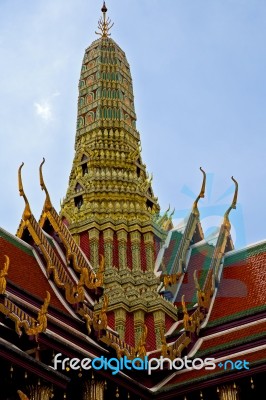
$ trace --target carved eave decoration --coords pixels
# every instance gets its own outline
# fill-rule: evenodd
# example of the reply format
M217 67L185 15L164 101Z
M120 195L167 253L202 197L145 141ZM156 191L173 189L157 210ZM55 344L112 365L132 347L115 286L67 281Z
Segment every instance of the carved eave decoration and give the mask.
M107 316L108 298L104 295L102 309L98 312L94 312L87 307L84 302L85 296L84 285L95 288L103 285L104 269L104 257L101 255L100 265L97 274L91 274L87 267L80 268L80 277L79 281L76 285L71 281L64 268L59 262L42 230L36 221L30 210L29 204L25 195L22 184L21 171L22 165L19 170L19 183L20 193L23 197L26 203L27 219L24 218L25 212L17 235L22 238L24 230L27 228L35 243L40 250L47 264L47 272L48 278L52 278L58 288L64 290L66 300L71 304L78 304L76 312L85 322L87 331L90 336L92 329L97 333L97 338L109 345L115 347L115 339L110 340L110 334L107 328ZM33 318L29 323L30 329L24 322L21 324L21 319L11 314L8 307L4 307L2 311L16 322L16 330L20 335L20 325L28 332L33 332L31 329L37 330L39 325L41 330L41 326L37 319L37 324ZM48 195L45 202L44 211L48 215L53 209ZM40 181L44 189L45 186L43 180ZM122 344L122 347L128 348L127 344ZM7 298L5 301L8 302Z
M102 307L99 313L94 312L93 317L93 327L95 331L102 331L107 329L107 325L108 323L107 318L108 302L109 304L108 296L106 295L104 295L103 300Z
M168 345L164 334L161 330L161 350L162 356L173 359L182 355L182 351L189 346L190 343L195 341L195 338L199 337L201 325L209 310L213 295L214 295L215 283L217 284L220 264L227 248L231 249L230 245L231 243L230 231L231 225L229 219L229 215L231 210L236 208L238 191L238 183L232 176L232 179L235 184L235 191L232 203L225 213L223 223L221 227L219 235L208 273L202 289L200 286L197 277L197 270L194 271L194 277L195 287L197 291L197 306L195 310L189 313L186 306L184 295L182 297L182 301L183 323L185 332L181 334L177 340L172 344ZM197 201L202 195L202 191L194 204L193 209L196 211ZM165 278L171 281L171 277L165 275ZM177 279L172 275L173 279ZM197 215L197 210L194 214Z
M157 221L156 221L158 226L162 228L164 224L165 223L169 220L168 214L170 210L170 204L168 208L165 212L161 217L158 214L157 217ZM156 219L156 216L155 217Z
M197 272L195 269L194 274L195 285L197 292L197 297L198 301L196 309L190 313L188 311L185 302L185 298L183 294L182 299L183 325L185 330L174 343L168 344L167 343L163 329L161 329L161 354L163 357L167 357L173 360L174 359L182 356L182 352L199 336L201 325L206 316L209 309L214 290L213 291L212 280L209 274L206 279L205 284L202 290L197 279Z
M181 333L177 340L173 343L169 344L167 342L162 328L161 331L161 356L169 358L172 360L183 356L183 352L199 335L201 323L205 319L205 314L199 305L191 315L187 310L183 294L182 299L183 323L184 328L185 332Z
M184 295L182 296L182 300L183 323L185 332L180 335L180 336L174 344L168 345L162 330L161 333L161 341L162 345L161 350L163 356L168 357L172 359L181 356L182 351L191 343L192 339L199 336L201 325L209 310L214 292L215 283L217 284L219 268L226 249L231 244L230 231L231 225L229 219L229 214L231 210L236 208L238 191L238 183L232 176L232 179L235 184L235 190L233 199L231 205L225 213L223 223L221 227L219 235L211 263L203 288L200 287L197 277L197 270L194 271L194 277L195 287L197 291L197 308L191 313L189 313L186 306Z
M117 358L119 359L122 357L127 356L128 359L134 359L135 357L135 348L129 345L128 344L113 333L108 330L100 338L101 342L105 343L108 347L113 348L116 352Z
M165 287L170 286L177 284L180 278L183 274L184 273L179 272L175 274L162 274L160 277L160 281L164 283L163 284Z
M183 235L173 264L173 274L162 274L160 278L161 281L164 282L164 286L172 286L176 285L185 272L186 264L187 253L191 244L191 242L195 233L196 229L198 229L198 235L199 233L202 240L203 238L203 234L199 219L200 215L198 208L198 201L205 196L206 180L206 174L204 170L200 166L200 169L203 174L203 180L201 190L195 201L190 215ZM170 205L166 213L161 219L167 219L166 215L170 208Z
M168 214L170 211L170 204L168 208L165 212L161 217L157 214L156 216L155 214L154 220L155 220L158 227L164 231L168 232L170 230L173 228L172 218L174 214L175 210L175 208L168 216Z
M45 235L32 214L30 208L29 203L24 191L22 182L21 171L24 164L22 164L19 169L18 177L19 179L19 190L21 197L22 195L26 204L21 223L17 233L18 238L23 238L23 232L27 229L37 247L45 260L46 264L47 277L52 279L58 288L64 290L66 300L71 304L76 304L84 301L85 295L84 284L81 278L77 284L74 284L72 280L68 275L64 267L58 259L53 250Z
M146 325L143 325L142 334L138 344L135 348L129 345L108 329L108 318L107 316L109 300L107 295L103 296L101 311L95 313L95 311L91 314L86 313L85 309L79 312L83 317L86 321L88 332L90 334L93 328L98 340L105 344L116 351L117 358L119 359L124 356L126 356L130 359L134 359L135 357L144 358L146 354L146 343L148 330Z
M10 263L10 260L8 256L6 255L5 254L6 263L5 261L4 266L0 271L0 295L1 295L5 294L6 286L6 276L8 275L8 271Z
M90 309L84 304L82 304L82 306L78 308L77 313L78 314L81 316L85 323L87 332L89 336L90 336L92 329L93 320L94 316L94 312Z
M26 313L14 303L6 297L1 301L0 306L0 312L4 314L8 318L12 320L15 324L16 333L20 336L22 335L22 328L28 336L35 336L36 340L39 334L45 332L47 327L47 316L48 308L50 301L50 294L47 290L46 297L43 304L38 313L37 319L30 316Z
M143 359L147 354L146 349L146 343L148 331L146 325L143 325L142 334L138 344L135 348L129 345L123 340L122 340L111 332L107 330L101 337L100 335L100 340L104 343L109 347L113 348L116 352L117 358L119 359L125 356L132 361L135 357Z
M94 271L90 270L86 267L81 268L81 273L80 278L83 283L87 288L92 290L93 289L102 288L104 283L104 277L105 265L104 256L100 254L100 262L99 267L97 273L94 273Z
M187 348L191 342L191 338L187 336L186 332L182 333L179 337L174 343L168 344L167 343L165 336L165 335L162 330L161 333L161 354L163 357L170 358L172 361L176 358L180 358L182 355L183 350Z
M144 359L147 353L146 350L146 345L148 330L146 325L144 324L142 328L142 332L141 337L138 344L135 349L135 355L136 357Z
M18 390L17 392L19 396L20 400L28 400L30 399L26 396L28 395L25 395L22 391Z
M40 184L46 195L46 197L42 213L39 223L40 227L43 228L47 219L51 225L63 244L66 251L66 259L69 265L71 261L75 271L80 274L80 282L90 290L95 290L103 287L104 263L104 257L101 255L100 265L97 273L95 273L88 262L66 226L64 224L54 208L50 199L49 193L45 184L43 177L42 169L45 159L44 159L39 168L40 180Z
M48 400L54 397L53 389L47 386L41 385L29 385L27 388L27 392L29 392L29 397L19 390L17 392L21 400L27 400L34 399L32 400L39 399Z
M209 274L208 272L207 277L203 288L201 288L197 278L197 270L195 270L193 275L196 289L197 291L197 303L201 310L203 309L206 313L208 311L214 291L214 290L212 283L212 279L209 283L210 277L209 279Z

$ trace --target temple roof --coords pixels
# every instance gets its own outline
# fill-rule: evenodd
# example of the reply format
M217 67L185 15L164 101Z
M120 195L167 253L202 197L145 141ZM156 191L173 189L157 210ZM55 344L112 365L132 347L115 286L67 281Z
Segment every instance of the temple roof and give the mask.
M4 254L10 255L11 266L8 275L8 279L24 291L31 295L36 296L40 299L44 298L47 290L51 292L51 305L65 312L66 312L66 308L54 293L43 269L44 267L34 248L23 241L0 228L0 244L1 256L0 265L4 265Z
M231 205L225 212L223 221L216 235L209 240L204 238L200 220L199 201L205 194L206 172L201 168L203 179L200 191L182 228L174 229L169 208L163 215L159 215L159 205L152 188L152 180L142 160L139 134L137 130L131 74L125 54L110 37L111 22L106 16L107 9L104 2L102 9L103 15L98 27L100 37L86 49L80 74L75 154L66 196L62 203L61 216L54 208L42 176L43 161L40 166L40 184L46 195L39 223L35 218L23 188L21 172L23 164L19 167L19 192L26 203L16 237L0 228L0 349L4 360L16 362L20 368L25 365L32 371L64 389L70 380L64 370L62 374L52 371L50 364L55 350L72 357L95 357L100 356L138 358L166 357L172 360L184 357L215 357L216 370L190 370L170 371L165 368L152 375L124 370L114 378L109 371L100 371L101 376L123 385L144 398L170 399L192 390L189 386L193 383L194 389L233 379L235 372L224 369L219 365L229 358L233 360L248 358L252 371L241 371L239 375L251 373L265 363L266 312L266 241L236 251L231 237L229 214L237 205L238 184L234 177L235 190ZM34 354L35 358L32 367L30 354ZM41 351L46 357L38 357Z
M259 243L240 250L229 252L225 257L224 265L221 282L217 293L217 297L210 315L208 326L214 326L258 313L266 309L266 298L265 294L266 276L265 262L266 260L266 241Z
M202 344L200 345L199 349L195 354L195 356L200 357L204 357L211 354L215 356L222 351L228 351L229 348L235 348L239 346L247 345L249 343L254 343L266 337L266 319L262 318L254 321L231 328L223 330L219 330L219 332L205 336L202 340Z
M175 299L175 304L180 307L181 303L182 296L185 295L186 303L188 307L193 307L197 302L196 291L195 289L194 274L196 270L199 283L201 287L203 286L207 276L210 266L214 250L214 245L210 244L204 240L192 246L189 260L187 268L183 278L182 283Z

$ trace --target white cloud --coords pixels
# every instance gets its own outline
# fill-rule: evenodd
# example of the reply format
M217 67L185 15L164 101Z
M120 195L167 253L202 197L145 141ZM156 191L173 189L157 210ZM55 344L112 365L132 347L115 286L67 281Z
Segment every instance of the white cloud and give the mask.
M57 91L53 93L52 96L53 97L61 96L59 95L62 94L58 91Z
M48 103L48 101L43 101L39 103L34 103L36 114L46 121L48 121L52 120L52 111L51 104Z

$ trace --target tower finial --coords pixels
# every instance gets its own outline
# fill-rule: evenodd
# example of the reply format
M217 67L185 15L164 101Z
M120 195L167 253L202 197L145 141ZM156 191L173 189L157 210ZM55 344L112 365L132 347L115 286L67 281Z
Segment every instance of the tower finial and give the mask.
M42 169L43 165L45 162L45 158L43 158L43 160L41 164L40 165L39 169L40 183L41 189L45 191L46 197L45 203L44 206L44 210L47 211L51 209L52 207L51 201L50 198L49 193L46 186L43 178Z
M203 174L203 180L201 190L193 205L193 212L198 212L198 207L197 209L198 202L200 198L204 198L205 194L206 180L206 174L204 170L200 166L200 170Z
M29 202L23 188L22 178L21 171L24 165L24 163L23 161L19 168L18 173L18 178L19 194L24 198L25 204L25 208L23 214L23 220L25 221L30 218L32 214L31 211L30 207Z
M235 185L235 187L234 196L231 204L227 211L225 212L224 217L224 224L228 226L230 226L229 218L229 214L232 209L236 209L237 200L238 194L238 182L234 179L233 175L231 178L233 181Z
M103 6L101 10L103 13L106 13L108 10L106 6L105 1L103 2Z
M99 28L100 32L94 32L97 34L102 36L100 37L104 37L106 38L111 35L109 32L109 30L113 27L114 23L111 23L110 17L106 18L106 14L108 10L104 0L103 5L101 10L103 14L103 15L99 21L98 22L98 30Z

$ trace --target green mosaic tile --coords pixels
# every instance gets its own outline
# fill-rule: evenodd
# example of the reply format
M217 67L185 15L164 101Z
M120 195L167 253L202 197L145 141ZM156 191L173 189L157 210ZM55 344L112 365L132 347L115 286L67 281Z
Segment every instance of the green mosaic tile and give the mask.
M245 261L248 258L252 256L266 252L266 242L257 245L251 248L245 248L242 250L225 257L224 267L230 266L230 265Z

